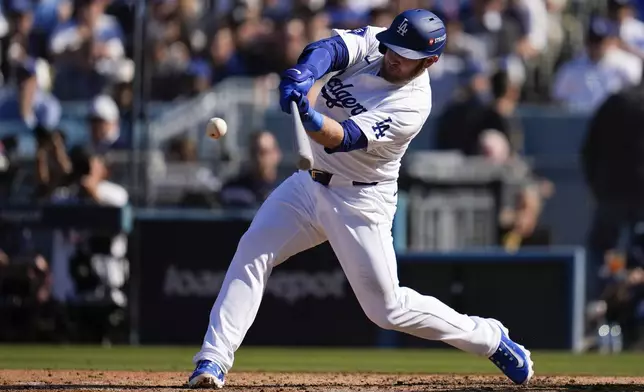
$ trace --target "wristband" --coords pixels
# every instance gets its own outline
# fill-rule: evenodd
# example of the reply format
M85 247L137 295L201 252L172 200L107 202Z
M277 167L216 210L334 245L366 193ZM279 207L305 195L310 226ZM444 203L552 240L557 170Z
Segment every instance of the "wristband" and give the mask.
M303 124L307 130L314 131L320 131L323 125L324 119L323 115L311 108L307 114L306 114L302 120Z

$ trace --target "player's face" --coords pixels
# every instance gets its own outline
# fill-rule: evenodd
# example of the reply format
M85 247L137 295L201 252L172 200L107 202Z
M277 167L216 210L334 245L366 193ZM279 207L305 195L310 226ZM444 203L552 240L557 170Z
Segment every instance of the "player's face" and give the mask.
M390 50L386 50L381 68L381 74L383 78L391 83L404 83L416 77L428 67L436 61L434 57L426 59L414 60L405 58Z

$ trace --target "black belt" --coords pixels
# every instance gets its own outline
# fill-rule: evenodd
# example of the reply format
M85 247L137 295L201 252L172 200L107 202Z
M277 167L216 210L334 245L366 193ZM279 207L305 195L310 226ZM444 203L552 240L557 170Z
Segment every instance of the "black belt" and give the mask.
M319 183L325 186L328 186L330 182L333 175L334 174L326 172L318 170L312 169L308 171L314 181ZM370 186L377 185L379 182L364 182L352 181L353 186Z

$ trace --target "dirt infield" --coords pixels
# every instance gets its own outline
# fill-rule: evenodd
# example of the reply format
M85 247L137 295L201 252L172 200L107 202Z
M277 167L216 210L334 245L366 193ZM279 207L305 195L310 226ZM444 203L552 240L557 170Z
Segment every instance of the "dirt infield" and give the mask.
M536 377L529 387L514 387L503 377L491 376L351 374L325 373L304 374L300 373L248 373L236 372L229 375L228 382L225 390L237 391L280 392L303 391L307 392L330 391L336 392L353 391L385 392L392 391L447 391L451 392L498 391L600 391L644 392L644 377L637 378L607 377ZM0 391L23 391L28 390L69 391L162 391L185 390L186 373L129 372L40 370L36 371L0 370Z

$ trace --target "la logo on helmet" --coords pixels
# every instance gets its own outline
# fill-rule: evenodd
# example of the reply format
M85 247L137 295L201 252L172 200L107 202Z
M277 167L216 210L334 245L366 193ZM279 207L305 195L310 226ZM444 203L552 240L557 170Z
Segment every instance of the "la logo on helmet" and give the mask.
M408 30L408 22L407 18L404 18L404 19L400 24L397 29L397 31L401 36L405 36L405 35Z

